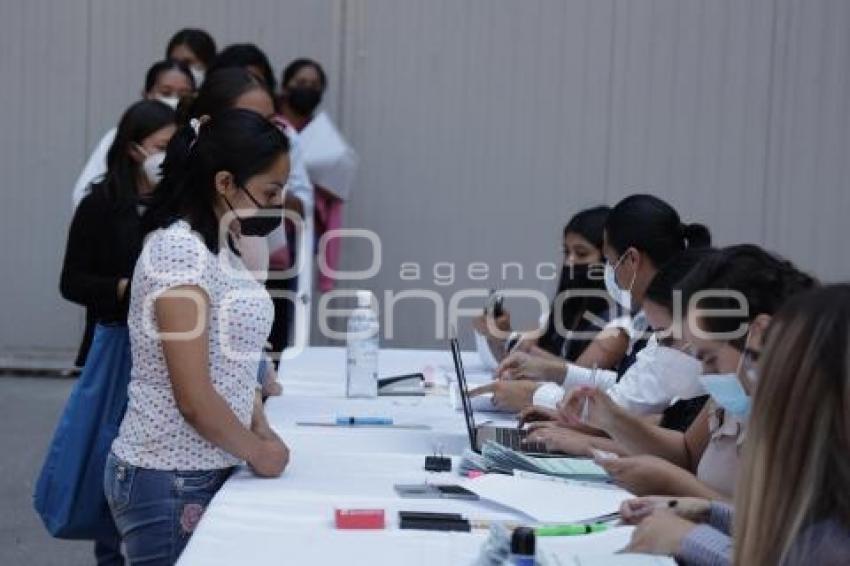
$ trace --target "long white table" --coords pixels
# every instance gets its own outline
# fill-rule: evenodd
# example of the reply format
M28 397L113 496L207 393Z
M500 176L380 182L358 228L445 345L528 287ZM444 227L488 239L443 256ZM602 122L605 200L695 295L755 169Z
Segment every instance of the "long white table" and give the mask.
M401 483L451 483L460 480L455 471L441 474L423 471L424 457L439 451L452 456L455 470L462 450L469 445L462 414L452 408L446 395L419 397L385 397L367 400L346 399L344 395L345 353L343 348L311 348L280 366L284 395L268 401L266 408L270 423L291 448L291 463L279 479L260 479L243 469L230 478L209 506L179 562L182 566L312 564L424 565L472 563L487 535L486 531L467 533L447 533L401 530L397 526L398 510L457 512L469 518L523 521L523 515L485 501L414 500L398 498L392 486ZM424 371L438 381L454 374L449 352L417 350L383 350L380 354L380 376ZM543 543L563 553L614 553L627 542L631 529L619 527L600 534L547 540ZM389 415L396 423L428 424L431 430L323 428L298 426L295 422L325 419L339 415ZM384 508L388 528L380 531L342 531L334 529L333 518L335 508ZM479 364L474 354L463 354L467 371L474 372Z

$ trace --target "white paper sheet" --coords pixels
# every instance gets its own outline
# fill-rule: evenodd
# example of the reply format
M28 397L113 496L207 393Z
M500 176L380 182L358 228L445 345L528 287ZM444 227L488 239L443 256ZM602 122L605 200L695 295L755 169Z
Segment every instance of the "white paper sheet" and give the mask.
M618 511L622 502L632 497L626 490L608 487L593 487L577 482L571 482L564 480L549 480L493 474L490 474L465 482L464 486L484 499L492 501L520 512L539 522L572 522L583 521L595 516Z

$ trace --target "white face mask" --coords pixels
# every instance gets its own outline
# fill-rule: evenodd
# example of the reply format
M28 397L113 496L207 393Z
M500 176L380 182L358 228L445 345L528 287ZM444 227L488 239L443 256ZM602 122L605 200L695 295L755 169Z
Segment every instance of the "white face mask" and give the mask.
M161 166L166 156L165 152L161 151L149 154L140 147L140 150L147 155L142 165L145 174L152 187L156 187L163 177Z
M702 373L702 363L694 357L678 349L667 346L658 346L655 351L653 363L657 376L662 376L671 399L680 399L685 400L694 398L705 394L705 390L700 381Z
M180 100L180 96L171 96L169 97L165 96L159 95L154 98L159 101L167 105L173 109L176 110Z
M618 284L616 280L616 269L624 259L625 252L617 262L616 266L612 266L610 263L606 262L604 270L604 280L607 292L617 303L629 312L632 312L632 297L631 292L634 282L636 274L633 277L628 289L622 289Z
M193 77L195 85L196 90L200 88L205 78L205 70L202 66L194 65L189 68L189 69Z

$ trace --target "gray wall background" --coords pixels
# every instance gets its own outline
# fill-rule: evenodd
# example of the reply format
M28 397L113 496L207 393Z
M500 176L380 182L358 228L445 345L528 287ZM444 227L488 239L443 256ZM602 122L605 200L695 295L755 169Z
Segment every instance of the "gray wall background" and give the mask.
M0 211L3 314L0 350L76 347L82 311L58 297L58 277L71 210L70 189L91 148L141 90L144 69L162 54L169 35L188 25L208 28L221 47L235 41L254 41L268 53L278 74L287 60L306 54L324 63L331 80L326 106L362 159L354 195L346 210L346 226L374 230L384 242L380 274L361 285L379 293L418 288L437 290L447 302L452 293L469 287L528 288L550 292L555 282L536 279L534 265L560 259L560 229L571 214L586 206L614 202L631 192L648 191L670 200L686 220L709 224L719 245L750 241L772 248L825 280L850 280L845 227L850 208L848 180L850 108L850 3L845 0L66 0L6 0L0 4L0 69L4 95L0 110L0 167L5 183ZM435 346L433 306L422 300L408 300L396 306L394 346ZM370 249L353 240L344 246L343 267L356 268L369 264ZM433 269L441 262L454 263L457 273L453 285L436 285ZM469 262L486 262L492 271L488 282L472 281L464 274ZM529 301L511 301L519 327L537 318ZM402 281L398 275L403 262L417 262L422 268L420 281ZM501 266L508 261L525 265L524 277L501 278Z

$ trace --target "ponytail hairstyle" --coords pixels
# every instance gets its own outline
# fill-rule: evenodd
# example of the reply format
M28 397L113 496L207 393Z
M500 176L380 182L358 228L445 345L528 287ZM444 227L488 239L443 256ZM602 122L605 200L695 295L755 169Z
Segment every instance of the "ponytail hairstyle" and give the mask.
M631 246L648 256L657 269L685 249L707 247L711 245L711 234L707 227L701 224L683 224L676 210L666 202L655 196L646 194L637 194L622 199L610 212L605 227L608 245L621 255Z
M289 140L277 127L256 113L240 109L227 109L202 123L197 120L178 129L168 146L163 168L163 178L153 195L151 206L143 218L143 229L145 233L168 226L177 220L184 219L200 235L211 252L217 254L220 248L218 219L214 210L218 196L215 187L215 175L222 170L232 174L236 183L244 186L249 178L266 170L281 156L289 152Z
M175 120L175 113L168 105L156 100L142 100L131 105L123 114L119 122L114 140L107 153L107 170L100 184L106 192L107 197L114 202L118 208L135 205L138 201L138 184L140 164L131 157L130 152L134 145L140 145L147 137L161 129L173 124Z
M213 116L226 109L233 108L238 98L247 92L257 89L262 90L272 96L266 85L243 67L231 67L217 70L207 75L200 89L195 97L181 102L177 112L177 121L181 124L187 124L191 118L199 118L204 115Z
M646 291L645 298L662 307L671 313L675 313L675 305L674 296L675 292L680 290L682 281L693 271L700 262L717 254L719 250L709 247L687 249L662 265L648 286Z

